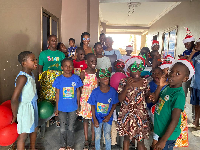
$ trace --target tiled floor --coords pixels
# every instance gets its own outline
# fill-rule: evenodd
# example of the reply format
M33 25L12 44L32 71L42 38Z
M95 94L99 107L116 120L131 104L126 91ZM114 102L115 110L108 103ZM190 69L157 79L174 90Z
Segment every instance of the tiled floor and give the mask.
M38 134L37 143L37 149L40 150L58 150L59 148L59 128L55 126L55 124L47 128L46 129L45 137L44 138L40 138L41 134ZM81 122L77 120L75 124L75 150L82 150L83 148L84 137L83 126L82 122ZM200 137L196 137L190 132L195 129L189 129L189 147L183 148L173 148L176 150L200 150ZM186 109L185 109L188 116L188 122L191 122L192 120L192 109L191 105L187 102L186 107ZM145 145L149 150L149 146L151 143L152 138L149 138L151 139L145 141ZM8 147L0 147L0 150L8 150ZM27 141L26 147L28 148L28 144L29 140L28 138ZM112 150L121 150L120 148L116 148ZM92 135L88 136L91 137L91 136Z

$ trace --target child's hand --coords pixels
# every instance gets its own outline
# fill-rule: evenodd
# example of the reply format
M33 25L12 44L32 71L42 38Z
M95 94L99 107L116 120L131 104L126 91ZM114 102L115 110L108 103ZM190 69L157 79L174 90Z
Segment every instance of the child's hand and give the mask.
M54 116L58 116L59 113L57 109L54 114L56 115Z
M11 122L11 124L15 122L16 122L17 117L12 116L14 117L13 118Z
M155 100L155 93L151 93L149 97L150 100L154 102Z
M129 77L126 84L126 88L128 88L132 87L133 82L134 84L134 79L131 77Z
M110 116L108 114L106 117L105 115L103 122L108 122L110 120Z
M155 146L152 148L155 150L160 150L164 149L166 142L166 141L159 140Z
M99 126L99 124L97 119L94 119L94 125L97 129Z
M167 79L165 75L163 75L160 79L160 84L158 84L162 87L168 84L167 80L166 82Z
M76 111L77 116L80 112L81 108L79 106L77 110Z

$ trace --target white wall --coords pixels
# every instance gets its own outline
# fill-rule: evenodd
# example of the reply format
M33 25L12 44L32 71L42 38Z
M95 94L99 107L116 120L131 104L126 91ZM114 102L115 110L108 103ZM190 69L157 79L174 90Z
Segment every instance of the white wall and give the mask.
M178 55L184 51L185 49L184 45L182 41L185 37L186 33L186 31L184 27L188 27L196 39L200 38L200 2L194 1L191 2L183 2L163 17L150 27L149 32L149 34L148 34L151 38L150 40L153 38L153 34L155 34L159 32L159 41L162 48L162 37L163 31L167 29L168 28L178 25L177 44L176 59ZM151 46L151 41L148 41L148 44L147 42L149 49Z

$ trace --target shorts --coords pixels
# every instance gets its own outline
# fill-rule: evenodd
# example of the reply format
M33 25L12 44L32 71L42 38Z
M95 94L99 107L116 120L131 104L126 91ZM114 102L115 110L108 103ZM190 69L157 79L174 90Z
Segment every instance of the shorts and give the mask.
M195 105L200 105L200 90L198 89L192 88L191 93L191 95L190 104Z

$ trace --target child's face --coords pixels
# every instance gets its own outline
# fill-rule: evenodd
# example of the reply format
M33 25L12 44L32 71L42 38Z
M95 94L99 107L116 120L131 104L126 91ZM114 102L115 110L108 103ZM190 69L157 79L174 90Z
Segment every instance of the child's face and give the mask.
M60 49L63 53L67 53L67 49L63 43L61 44L60 45Z
M89 35L84 35L82 41L83 39L83 44L85 45L89 45L90 41L90 39Z
M102 55L103 50L102 45L98 44L97 46L96 44L95 50L97 55Z
M169 71L169 67L163 69L163 74L166 75L167 75Z
M37 60L34 54L29 54L26 60L22 63L23 67L25 67L31 70L36 70L37 68Z
M99 78L100 84L108 85L109 84L109 77L106 76L107 75L107 72L105 71L105 69L101 69L101 72L103 73L102 75L99 74L98 80ZM103 75L103 74L105 74Z
M127 54L125 55L130 56L131 56L132 50L126 50Z
M200 42L197 42L195 46L195 50L198 51L200 51Z
M102 44L106 41L106 39L105 35L101 35L99 39Z
M186 74L186 68L183 66L179 64L176 64L171 68L168 79L170 87L175 87L173 88L180 87L182 86L182 82L186 82L188 78Z
M64 73L68 74L72 73L72 71L74 68L72 61L68 60L69 61L65 61L62 65L61 68L64 72Z
M158 83L159 82L162 75L162 70L158 68L157 68L153 70L152 73L152 77L154 81L154 82Z
M192 42L188 42L184 44L186 49L189 50L191 50L193 46L193 43Z
M69 43L70 47L74 47L75 44L72 39L71 41L70 39Z
M96 56L90 56L86 61L87 64L89 68L94 69L95 69L97 64L97 60Z
M57 45L57 37L56 36L52 36L51 38L50 36L48 43L50 48L52 48L56 49Z
M154 45L152 48L153 51L158 51L159 49L159 45Z
M77 54L77 59L80 61L84 60L85 55L84 50L79 50Z
M117 73L118 72L123 72L123 70L125 67L125 66L124 62L120 61L117 61L116 65L114 66Z
M131 69L132 64L128 69L129 73L130 71L130 76L137 79L140 78L141 73L142 72L138 70L140 70L139 65L138 63L137 66L138 67Z

